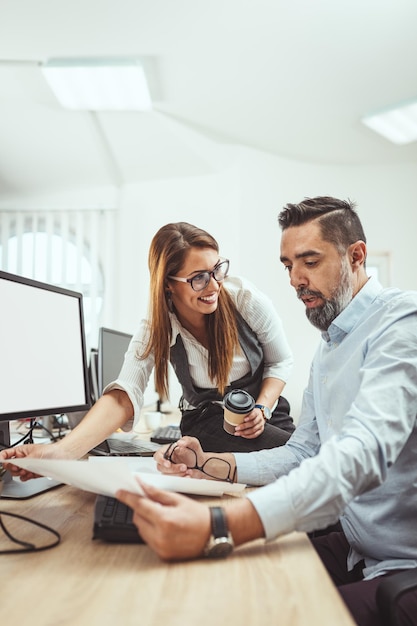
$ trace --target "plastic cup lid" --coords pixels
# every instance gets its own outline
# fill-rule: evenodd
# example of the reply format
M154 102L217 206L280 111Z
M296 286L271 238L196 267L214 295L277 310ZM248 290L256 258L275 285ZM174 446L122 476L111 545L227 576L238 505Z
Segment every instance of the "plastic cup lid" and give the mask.
M245 391L237 389L231 391L226 394L223 401L225 408L235 413L244 414L249 413L253 409L255 405L255 401L251 395Z

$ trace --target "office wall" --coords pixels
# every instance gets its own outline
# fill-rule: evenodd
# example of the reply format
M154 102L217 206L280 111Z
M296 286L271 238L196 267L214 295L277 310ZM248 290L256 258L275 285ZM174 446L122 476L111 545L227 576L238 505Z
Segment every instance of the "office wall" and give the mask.
M114 318L108 322L126 331L133 331L141 317L146 314L148 282L147 253L151 238L158 228L169 221L189 221L209 230L219 241L222 254L231 259L231 272L247 276L270 296L281 316L295 356L295 370L285 390L297 419L300 409L302 391L308 378L309 364L321 335L307 322L302 304L297 300L279 260L280 232L277 223L278 212L286 202L297 202L306 196L331 195L355 200L367 234L369 251L391 251L392 284L401 288L417 289L417 275L414 262L414 240L417 223L415 204L417 185L416 171L413 165L398 167L350 167L315 165L291 161L242 147L233 166L219 173L210 176L132 184L124 188L120 211L120 257L118 261L117 300L114 304ZM180 393L174 380L171 400L175 403Z
M309 364L321 335L306 321L303 306L297 299L279 260L280 233L276 216L285 203L300 201L304 196L331 195L355 200L368 237L368 247L371 252L389 251L391 255L391 284L404 289L417 289L417 276L414 259L415 237L417 226L415 199L417 195L417 174L415 165L362 167L314 165L277 157L243 147L233 150L233 159L227 146L227 158L222 160L222 147L218 146L220 165L218 170L207 176L159 180L124 185L118 194L113 188L66 191L52 194L47 191L40 197L0 197L0 209L17 207L30 208L117 208L118 218L113 247L102 241L102 255L112 267L113 297L106 304L101 324L134 333L140 319L146 315L148 296L147 254L151 238L159 227L170 221L188 221L208 230L218 239L222 254L231 259L231 272L246 276L267 293L281 315L295 358L295 370L285 392L292 405L295 418L299 415L302 391L308 378ZM175 404L181 392L173 379L171 400ZM151 384L145 400L153 403L155 395Z

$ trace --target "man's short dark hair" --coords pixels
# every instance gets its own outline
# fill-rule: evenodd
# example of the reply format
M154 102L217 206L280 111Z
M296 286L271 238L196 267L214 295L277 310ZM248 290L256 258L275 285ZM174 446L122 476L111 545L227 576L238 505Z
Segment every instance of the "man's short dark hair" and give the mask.
M324 197L307 198L298 204L287 204L278 216L279 225L283 231L290 227L301 225L313 220L317 220L320 227L323 239L333 244L342 255L349 246L360 239L366 243L366 239L361 222L357 214L354 203L349 200L345 201L330 197Z

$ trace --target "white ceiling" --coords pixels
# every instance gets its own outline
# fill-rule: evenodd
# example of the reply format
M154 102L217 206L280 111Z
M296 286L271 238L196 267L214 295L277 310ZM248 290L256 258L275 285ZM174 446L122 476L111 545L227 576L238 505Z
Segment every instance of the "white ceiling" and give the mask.
M0 194L28 193L45 190L103 185L160 178L203 174L219 168L236 145L244 145L292 159L318 163L355 164L397 164L417 162L417 142L404 146L394 146L359 123L362 115L417 97L417 1L405 0L0 0ZM40 73L38 63L54 56L150 56L157 72L159 92L153 113L92 113L67 111L59 107Z

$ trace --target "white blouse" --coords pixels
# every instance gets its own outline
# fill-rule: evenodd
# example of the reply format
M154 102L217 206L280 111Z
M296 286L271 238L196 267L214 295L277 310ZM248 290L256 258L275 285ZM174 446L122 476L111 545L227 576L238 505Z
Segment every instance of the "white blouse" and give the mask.
M265 364L263 378L272 377L287 382L293 366L293 357L283 329L282 322L269 298L246 279L235 277L228 277L223 284L231 296L238 310L251 329L255 332L262 347ZM146 359L138 358L147 342L148 330L148 321L143 319L130 344L118 379L106 386L103 393L116 389L122 389L127 393L134 407L134 420L137 421L144 401L144 393L154 366L153 355ZM208 372L208 352L179 322L174 313L170 314L172 331L171 346L175 344L178 334L181 335L188 359L192 381L198 388L216 388L216 383L210 379ZM238 351L235 355L230 374L230 382L239 379L250 370L250 365L242 351Z

